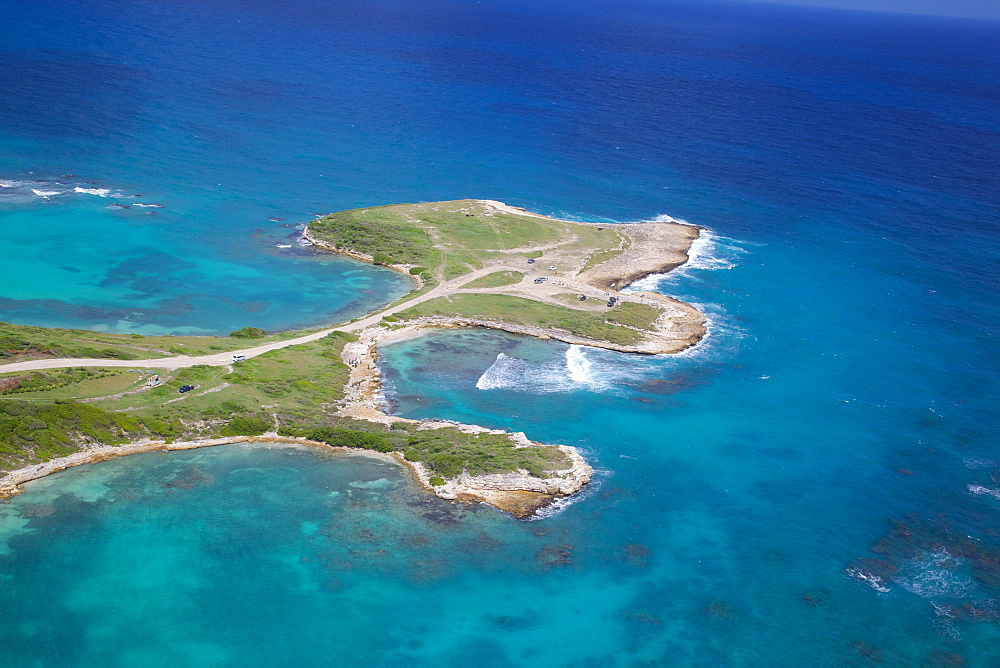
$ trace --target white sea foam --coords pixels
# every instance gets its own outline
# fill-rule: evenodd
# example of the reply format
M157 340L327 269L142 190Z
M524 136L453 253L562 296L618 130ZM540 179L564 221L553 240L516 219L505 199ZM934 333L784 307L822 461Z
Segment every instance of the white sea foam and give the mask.
M74 191L78 193L94 195L102 197L107 197L111 195L111 190L106 188L85 188L78 186L74 187Z
M963 462L968 469L975 469L991 467L996 465L995 463L989 460L971 457L964 457Z
M991 489L983 486L970 484L966 487L970 493L977 495L987 495L1000 500L1000 490L996 489Z
M536 521L552 517L564 511L571 506L587 499L599 490L603 483L609 472L597 469L593 478L582 490L568 497L562 497L557 499L547 506L537 511L530 517L525 521Z
M688 260L681 266L667 273L651 274L633 283L622 291L629 292L645 290L656 291L666 285L676 283L681 279L697 278L699 272L731 269L736 266L741 256L745 255L747 251L742 242L719 235L707 228L701 228L701 233L692 243L688 253Z
M124 196L120 191L109 188L97 187L87 184L74 183L63 178L50 179L42 178L29 178L24 180L14 179L0 179L0 199L5 202L19 204L31 204L39 198L47 199L68 194L85 195L119 198ZM149 206L160 207L154 204L141 205L137 204L133 206Z
M476 387L481 390L505 389L539 394L577 391L582 390L601 392L614 390L617 385L638 380L657 373L656 367L648 365L648 359L640 359L620 353L582 346L572 345L566 349L563 359L546 363L530 361L500 353L494 362L477 380Z
M596 385L593 375L593 363L587 356L582 346L572 345L567 349L566 356L566 362L568 377L576 383L591 385Z
M955 613L949 606L937 603L932 601L932 605L935 611L935 618L933 624L937 632L954 640L960 640L962 636L955 623Z
M880 577L864 570L856 568L849 568L844 570L846 575L863 583L871 587L881 593L889 593L891 590L885 581Z
M965 560L954 557L944 549L921 554L910 560L894 575L893 579L910 592L925 598L958 598L970 596L975 593L976 587L972 579L964 572Z
M62 191L52 190L53 183L45 180L24 180L2 179L0 183L0 200L10 203L26 204L37 201L39 197L47 198L51 196L62 194Z
M573 385L564 369L560 369L557 365L532 363L500 352L494 362L477 380L476 387L481 390L503 389L543 393L568 391Z
M159 204L139 203L132 203L131 206L143 208L163 208L163 206Z

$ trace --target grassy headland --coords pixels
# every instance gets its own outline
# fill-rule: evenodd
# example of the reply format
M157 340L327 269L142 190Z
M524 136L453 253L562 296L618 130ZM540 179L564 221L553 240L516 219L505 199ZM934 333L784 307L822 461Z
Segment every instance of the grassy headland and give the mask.
M570 449L534 444L508 435L442 424L401 422L381 414L373 401L380 383L372 352L380 334L415 321L432 324L450 319L516 325L531 333L581 337L590 343L635 352L674 352L695 343L704 334L703 317L692 307L658 295L624 294L617 292L635 278L682 262L696 230L663 222L609 227L546 218L484 199L360 208L322 217L309 225L306 235L318 245L392 267L423 279L412 293L372 315L332 329L271 334L248 326L227 336L145 336L0 324L0 470L62 456L94 444L115 445L145 440L188 441L267 433L383 452L395 452L423 467L422 479L460 498L471 487L457 478L523 471L535 481L514 489L540 489L534 482L572 466L573 474L543 488L569 494L589 479L589 467ZM358 338L356 346L363 350L346 355L344 347ZM147 385L152 369L159 369L159 384ZM491 487L479 496L490 501ZM250 357L235 361L233 351Z
M425 302L400 313L399 317L403 320L427 316L441 316L483 321L498 321L542 329L561 330L579 336L624 345L635 343L643 339L643 332L652 331L660 314L656 308L643 304L626 303L612 310L596 311L585 311L510 295L494 294L458 294Z

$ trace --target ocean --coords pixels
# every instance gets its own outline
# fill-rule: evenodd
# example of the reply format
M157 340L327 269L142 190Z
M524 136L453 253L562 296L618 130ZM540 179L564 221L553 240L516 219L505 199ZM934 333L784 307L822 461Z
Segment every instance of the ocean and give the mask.
M384 347L387 403L401 416L449 419L524 432L533 440L578 446L598 470L588 490L535 521L517 521L487 506L455 506L424 494L391 462L284 446L234 446L128 457L48 476L0 507L0 666L391 666L473 662L482 666L994 666L1000 664L1000 412L997 407L1000 264L1000 23L745 3L470 0L241 0L20 0L0 21L0 240L0 321L112 331L221 334L246 325L282 329L346 320L402 294L408 285L394 274L297 246L297 228L319 214L358 206L472 197L495 199L557 217L606 223L672 218L707 228L688 266L640 284L695 303L710 316L710 336L679 356L639 357L480 330L443 331Z

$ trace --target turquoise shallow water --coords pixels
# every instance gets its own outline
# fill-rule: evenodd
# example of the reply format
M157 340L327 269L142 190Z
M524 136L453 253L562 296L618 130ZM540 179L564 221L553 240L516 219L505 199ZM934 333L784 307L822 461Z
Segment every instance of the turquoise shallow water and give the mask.
M3 319L17 323L151 334L224 334L248 325L277 330L347 321L406 293L412 282L397 273L313 250L298 243L301 226L244 213L245 218L202 202L184 203L62 179L55 181L7 180L7 188L0 186L0 212L3 216L0 243L9 257L0 304ZM206 233L198 228L217 216L233 222L228 232ZM56 194L23 200L35 191ZM76 192L77 187L107 194Z
M668 214L710 228L716 235L687 270L648 285L699 304L713 319L709 340L677 358L635 358L478 331L439 333L386 348L383 360L394 411L526 431L532 439L578 445L600 472L580 501L541 521L521 523L486 508L453 507L418 493L395 466L288 449L230 448L128 458L50 477L0 508L7 551L0 558L0 651L5 665L387 665L474 662L485 665L899 666L998 664L1000 459L997 448L998 207L997 23L731 3L469 2L145 2L18 2L0 25L0 245L6 269L0 282L0 320L120 330L224 332L246 325L282 328L346 318L398 294L401 278L342 260L281 248L314 213L380 203L484 196L583 220L632 221Z

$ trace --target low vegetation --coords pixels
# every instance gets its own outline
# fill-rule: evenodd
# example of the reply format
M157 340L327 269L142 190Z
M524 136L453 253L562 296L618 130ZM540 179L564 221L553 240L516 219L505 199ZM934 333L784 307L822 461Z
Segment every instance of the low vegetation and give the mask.
M624 303L604 311L576 310L512 296L492 294L458 294L428 301L400 313L400 318L412 318L424 316L450 316L499 321L521 325L558 329L577 335L624 345L636 343L642 339L644 331L652 330L660 312L654 307L642 304Z
M545 477L547 471L567 468L571 465L565 454L556 447L516 447L507 435L489 433L474 435L466 434L454 428L439 429L410 432L402 451L407 459L425 464L435 473L446 478L452 478L465 471L472 475L499 473L519 469L523 469L538 477Z
M229 336L147 336L136 334L115 334L73 329L47 328L6 323L0 323L0 372L4 371L2 364L30 359L57 358L72 358L134 360L141 364L141 359L151 359L183 354L200 355L236 350L246 347L245 337L234 332ZM313 330L302 330L269 334L263 330L252 327L237 331L252 330L262 333L260 343L291 338L305 334Z
M477 278L462 286L463 289L484 289L508 286L520 283L524 278L524 274L516 271L499 271Z
M93 406L71 403L55 403L37 404L33 402L13 399L1 399L0 404L0 462L9 467L16 464L49 459L70 454L78 449L83 443L94 442L115 445L149 436L152 432L142 421L126 414L106 411Z
M64 368L50 370L26 372L20 375L0 376L0 395L18 394L33 392L43 392L55 390L85 381L94 380L122 374L108 369L86 368Z
M220 367L199 365L161 374L162 385L146 387L147 374L128 373L120 369L74 368L0 377L0 382L13 378L20 380L15 398L0 397L0 469L5 470L69 454L90 443L116 445L148 438L172 441L225 436L256 436L276 430L280 435L307 438L332 445L385 452L400 451L413 461L423 462L438 476L452 477L464 470L474 474L507 471L520 467L542 476L546 470L568 466L563 454L555 447L516 448L506 436L489 435L474 437L454 429L418 431L400 427L391 430L380 424L354 420L334 415L350 370L341 360L342 345L356 336L338 332L317 341L278 350L234 364L232 374ZM194 385L195 389L182 395L178 390L182 385Z
M267 335L267 331L256 327L250 327L248 326L232 332L228 335L231 337L247 339L252 339L261 338Z
M608 250L620 244L618 235L606 235L589 226L515 213L501 212L477 200L454 201L372 207L332 213L309 224L310 233L318 239L338 249L366 254L379 264L417 265L409 271L426 279L432 275L448 280L482 267L489 261L512 257L502 252L565 241L571 249L578 247L581 254ZM541 258L543 251L526 249L523 258Z

